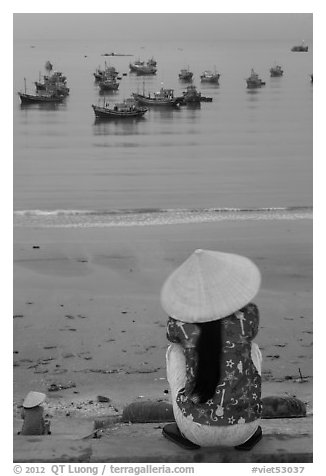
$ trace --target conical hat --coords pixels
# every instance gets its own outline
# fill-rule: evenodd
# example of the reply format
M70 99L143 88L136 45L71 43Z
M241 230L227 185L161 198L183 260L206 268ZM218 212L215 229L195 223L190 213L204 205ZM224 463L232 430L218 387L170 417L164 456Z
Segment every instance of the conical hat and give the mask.
M232 314L250 302L258 292L261 280L260 272L254 263L246 257L233 254L207 250L196 250L187 260L170 275L162 287L161 296L161 304L165 312L170 316L183 322L194 323L206 322L220 319Z
M23 405L24 408L31 408L39 405L44 402L45 398L46 400L46 395L43 393L32 391L30 391L25 398Z

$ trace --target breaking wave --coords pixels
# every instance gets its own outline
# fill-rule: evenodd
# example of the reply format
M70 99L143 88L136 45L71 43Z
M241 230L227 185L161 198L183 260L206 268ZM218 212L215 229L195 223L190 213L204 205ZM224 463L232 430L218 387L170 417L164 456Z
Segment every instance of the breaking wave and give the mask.
M198 223L213 222L227 220L287 220L312 219L313 215L313 208L309 206L301 206L296 207L276 207L254 208L207 208L175 209L146 208L132 209L92 210L22 210L14 211L14 226L58 227L99 227L132 226L161 225L189 223Z

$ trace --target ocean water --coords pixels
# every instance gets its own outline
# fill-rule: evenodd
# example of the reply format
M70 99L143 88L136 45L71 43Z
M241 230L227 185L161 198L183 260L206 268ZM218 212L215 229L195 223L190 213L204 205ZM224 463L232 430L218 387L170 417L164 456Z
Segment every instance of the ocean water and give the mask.
M14 131L14 224L18 226L113 226L210 221L229 219L296 219L312 217L313 106L313 86L309 77L313 71L311 43L308 53L296 53L289 51L297 41L289 41L159 42L134 43L128 42L108 43L90 40L86 41L51 40L34 42L14 41L14 86L13 109ZM202 103L200 108L150 109L141 120L96 122L91 105L103 101L93 75L96 68L105 62L116 67L122 77L118 91L104 96L112 105L138 91L155 92L162 86L174 89L177 96L187 87L177 79L180 69L188 66L194 74L194 83L204 95L213 97L212 103ZM17 91L23 90L25 77L28 91L32 92L47 59L67 76L70 95L63 104L21 106ZM139 59L146 60L153 56L157 61L157 76L143 77L129 73L129 62ZM221 74L219 86L200 84L200 75L204 69L216 69ZM260 89L248 91L245 81L252 67L267 84ZM268 69L276 63L284 68L284 77L271 78ZM134 56L105 57L101 54L112 51Z

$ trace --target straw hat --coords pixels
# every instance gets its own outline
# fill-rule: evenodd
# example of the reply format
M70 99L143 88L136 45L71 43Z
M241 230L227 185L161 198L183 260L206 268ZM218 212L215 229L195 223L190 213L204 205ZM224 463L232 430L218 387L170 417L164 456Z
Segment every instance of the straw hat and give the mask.
M179 267L170 275L162 287L161 296L161 304L165 312L170 316L181 321L191 323L201 323L221 319L232 314L250 302L258 292L261 280L260 272L254 263L246 257L233 254L198 249Z
M46 395L43 393L32 391L30 391L25 398L23 405L24 408L32 408L39 405L44 402L45 398L46 400Z

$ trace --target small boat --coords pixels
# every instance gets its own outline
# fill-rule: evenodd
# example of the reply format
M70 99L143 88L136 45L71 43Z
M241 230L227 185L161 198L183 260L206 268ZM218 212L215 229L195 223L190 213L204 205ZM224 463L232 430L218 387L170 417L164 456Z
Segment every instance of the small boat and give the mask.
M22 104L41 103L57 103L62 102L65 97L65 96L53 94L46 93L44 94L38 94L34 95L20 92L18 92L19 97L20 95L21 102Z
M257 73L255 73L254 69L251 69L251 74L246 80L248 89L249 88L258 88L266 84L265 82L260 79Z
M212 98L202 96L200 91L199 93L194 85L190 85L189 87L188 85L186 91L183 92L183 96L182 97L178 97L176 98L180 105L197 104L201 103L202 102L212 102Z
M125 102L115 104L113 108L109 108L109 102L101 106L92 105L96 118L101 119L112 119L117 118L122 119L142 117L148 110L146 107L138 106L136 102L132 99L128 100L123 101Z
M192 81L193 76L193 72L190 71L188 66L187 70L186 68L182 69L181 70L178 76L179 76L179 79L183 81Z
M216 72L213 72L209 70L205 70L200 77L201 81L201 82L205 82L217 84L219 83L220 74L215 71Z
M105 61L105 65L104 69L101 69L101 67L98 67L95 72L94 75L96 81L100 81L105 79L118 76L119 73L117 72L115 67L113 66L108 66L106 62Z
M308 46L304 44L304 41L302 41L301 45L297 45L292 47L291 50L291 51L296 52L308 52Z
M136 71L136 74L139 75L155 75L157 71L156 67L152 66L147 64L148 65L139 66Z
M133 63L129 64L130 71L133 72L137 73L139 75L152 75L156 74L157 70L156 65L157 64L156 59L155 61L153 57L146 62L138 60Z
M53 91L47 90L45 92L34 94L28 94L26 91L26 79L24 78L25 87L25 91L23 92L18 92L22 104L41 103L57 103L62 102L65 98L66 96L62 94L58 93L58 91L54 90Z
M156 92L151 96L150 92L146 97L144 93L142 94L136 93L132 93L132 95L136 101L140 104L151 106L179 106L178 98L174 97L174 89L168 89L161 87L160 91Z
M135 63L130 63L129 66L131 72L137 72L138 68L144 66L145 66L145 62L144 61L140 61L140 59L139 59L134 62Z
M119 82L114 78L106 78L108 79L104 79L99 82L99 87L101 91L116 91L119 87Z
M273 77L278 77L283 76L284 71L280 65L276 65L270 68L270 76Z

